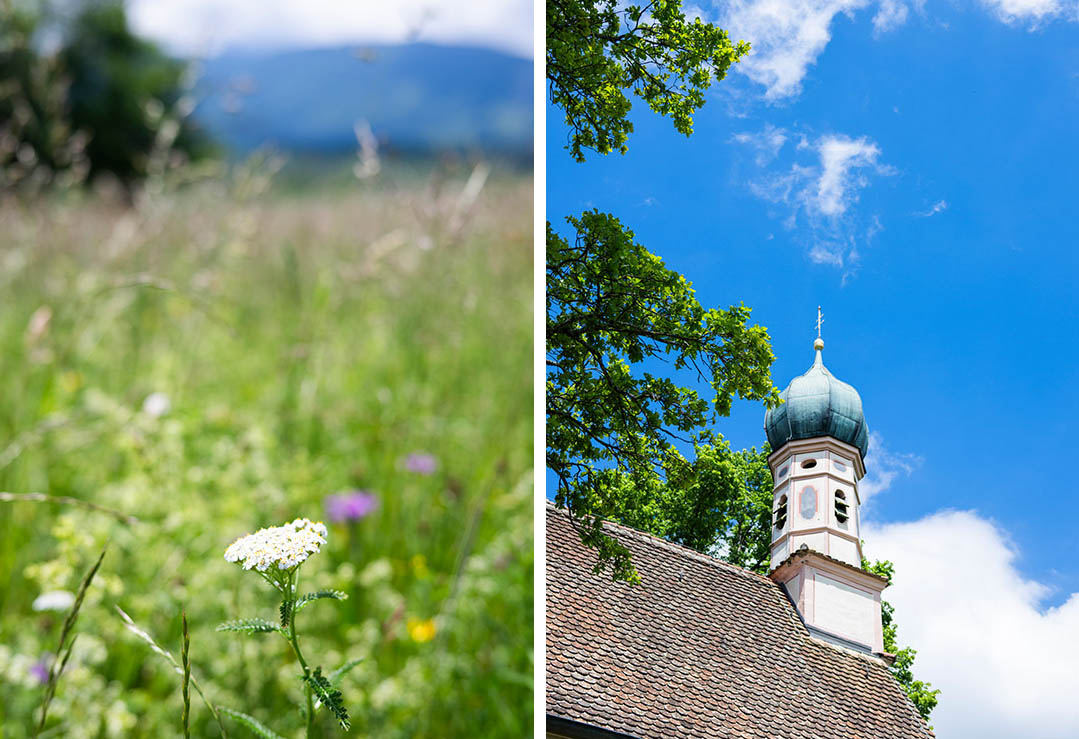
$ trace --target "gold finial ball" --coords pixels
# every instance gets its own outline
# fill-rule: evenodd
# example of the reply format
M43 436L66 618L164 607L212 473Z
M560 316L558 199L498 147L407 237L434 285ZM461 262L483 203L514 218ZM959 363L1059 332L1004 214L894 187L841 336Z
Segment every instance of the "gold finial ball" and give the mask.
M824 342L821 338L817 338L814 342L814 349L820 351L818 350L823 350L824 346Z

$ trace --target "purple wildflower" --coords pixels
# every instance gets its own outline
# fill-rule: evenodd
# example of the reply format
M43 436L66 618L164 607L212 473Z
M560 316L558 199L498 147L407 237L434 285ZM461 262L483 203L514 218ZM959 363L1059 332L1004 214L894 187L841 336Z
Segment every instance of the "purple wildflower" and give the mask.
M45 654L35 663L29 669L29 674L43 684L48 683L49 673L49 654Z
M437 469L438 465L438 461L433 455L425 453L412 453L404 460L404 466L407 471L423 475L432 475Z
M325 502L327 518L334 522L346 522L359 520L367 516L377 507L378 501L376 496L371 492L360 490L350 490L326 497Z

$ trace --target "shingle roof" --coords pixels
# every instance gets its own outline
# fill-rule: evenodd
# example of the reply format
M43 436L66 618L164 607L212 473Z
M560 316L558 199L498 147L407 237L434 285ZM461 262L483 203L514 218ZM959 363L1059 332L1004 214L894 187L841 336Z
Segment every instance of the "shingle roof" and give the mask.
M781 587L765 577L626 527L605 523L606 530L629 548L643 584L636 586L613 582L609 574L592 574L596 555L582 544L566 513L547 506L546 695L547 715L644 738L655 737L773 739L902 739L933 736L882 662L812 639Z

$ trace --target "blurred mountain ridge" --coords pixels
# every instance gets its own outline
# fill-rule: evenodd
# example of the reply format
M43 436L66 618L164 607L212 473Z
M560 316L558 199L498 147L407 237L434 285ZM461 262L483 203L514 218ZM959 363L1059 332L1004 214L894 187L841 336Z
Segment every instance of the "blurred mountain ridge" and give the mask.
M480 150L517 155L531 153L533 142L532 61L482 48L412 43L399 45L363 45L283 51L229 51L201 62L202 70L194 91L199 102L193 114L196 123L230 151L241 155L266 144L289 151L329 154L356 150L355 123L366 120L382 146L402 151Z

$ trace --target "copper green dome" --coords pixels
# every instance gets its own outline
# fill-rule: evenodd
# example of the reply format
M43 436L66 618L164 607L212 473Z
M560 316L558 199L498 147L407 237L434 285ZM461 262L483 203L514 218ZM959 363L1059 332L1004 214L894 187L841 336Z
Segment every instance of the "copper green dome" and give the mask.
M773 450L777 450L789 441L829 436L858 448L864 460L868 447L868 428L863 414L861 398L852 386L835 378L823 364L822 355L823 342L819 340L815 344L816 356L812 367L802 375L793 379L781 395L784 403L766 412L765 427L768 440Z

